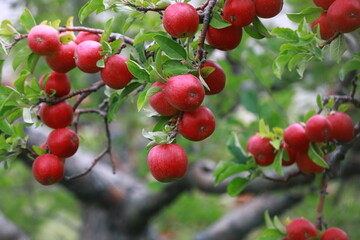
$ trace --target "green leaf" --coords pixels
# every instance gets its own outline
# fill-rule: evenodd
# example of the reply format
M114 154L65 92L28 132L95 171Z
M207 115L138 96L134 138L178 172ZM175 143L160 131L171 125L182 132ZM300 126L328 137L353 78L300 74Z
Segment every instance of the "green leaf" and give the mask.
M104 68L105 67L105 63L104 58L102 58L96 62L96 66L100 68Z
M253 21L252 25L253 25L255 30L260 34L265 37L268 38L272 37L272 36L268 30L263 24L257 16L256 16Z
M45 154L46 152L46 150L38 146L34 145L33 144L32 149L36 154L40 156L41 155Z
M236 134L236 133L233 132L231 136L229 138L227 143L227 147L228 149L231 153L237 160L237 162L241 163L245 163L247 162L249 158L245 152L240 144L239 140Z
M318 94L316 98L316 102L319 109L323 109L324 108L322 98L320 94Z
M30 31L32 27L36 26L36 24L35 20L32 15L29 9L25 8L21 16L20 17L20 24L22 24L24 26L25 30L29 32Z
M164 72L169 76L177 75L181 75L185 74L189 72L189 69L183 64L180 61L176 60L169 60L164 63L163 68Z
M112 32L114 20L114 17L113 17L106 21L106 22L104 26L104 31L102 35L101 34L101 39L100 41L103 45L103 43L108 41Z
M247 171L254 167L254 166L249 163L250 161L245 164L240 164L233 162L229 161L223 162L225 161L221 161L217 166L214 172L215 180L215 184L218 184L227 178L235 174L242 172Z
M118 52L120 48L122 43L122 39L118 39L114 41L109 43L110 46L112 51L111 55L115 55Z
M14 133L14 132L11 125L9 123L6 119L4 119L0 121L0 130L6 134L9 135L13 135Z
M273 222L269 214L268 210L267 209L264 213L264 218L266 227L269 229L275 229L274 223Z
M126 63L129 70L135 78L139 79L140 80L146 81L150 81L150 76L149 72L137 63L135 61L129 60L131 61L127 61Z
M287 41L288 42L295 43L299 41L299 35L298 37L297 32L289 28L285 28L277 27L270 32L273 34L277 37L281 39L283 39Z
M270 133L270 129L268 125L266 125L264 119L260 119L259 124L259 132L263 138L264 137L265 137L269 135Z
M153 132L160 131L164 128L165 124L166 126L167 124L171 118L172 117L162 116L160 117L158 117L158 121L157 122L153 128L152 130Z
M299 13L293 13L287 14L288 18L292 21L298 23L299 23L305 18L307 22L312 22L316 20L321 14L324 10L322 8L318 7L309 7L304 9Z
M84 23L83 22L87 16L89 16L92 12L96 11L100 11L103 9L104 9L103 1L101 0L93 0L89 1L80 9L78 14L80 23Z
M25 123L33 124L34 122L32 118L32 116L31 109L29 108L23 108L23 119Z
M315 110L311 110L305 114L303 122L307 122L307 120L316 114L316 111Z
M255 39L263 39L265 36L260 33L259 32L253 25L249 25L244 27L245 32L251 37Z
M32 73L33 73L37 63L40 58L40 56L34 53L31 53L28 58L27 61L27 68L31 74Z
M159 35L167 36L167 34L163 31L151 32L147 32L143 33L143 31L141 31L135 36L134 41L134 45L136 45L145 41L153 41L153 37Z
M286 236L276 229L266 229L258 239L259 240L279 240L285 238Z
M276 155L273 164L272 162L272 166L275 170L280 176L284 176L284 174L282 168L282 161L284 152L284 148L280 149Z
M324 159L324 154L322 150L320 149L316 143L310 143L310 147L308 151L308 154L310 158L313 162L319 166L326 168L330 168Z
M154 39L163 51L171 58L179 60L186 59L187 55L185 49L179 44L173 40L169 38L159 35L155 36L154 35Z
M1 22L0 29L0 35L7 36L11 36L15 34L18 34L17 30L15 28L10 21L6 20L4 20Z
M12 65L13 69L16 70L20 65L20 64L24 63L24 59L28 59L29 57L32 53L28 46L27 45L23 47L16 52L13 60Z
M278 77L280 80L281 78L281 76L286 65L292 57L294 55L290 52L286 51L285 52L281 52L276 58L272 65L273 71L276 77Z
M212 17L209 24L213 27L217 29L221 29L226 27L231 26L231 23L230 23L222 18L220 14L217 12L213 11L212 13Z
M332 109L334 106L335 102L335 98L333 97L331 97L328 101L326 105L326 106L328 109Z
M343 55L347 49L347 46L344 35L342 34L335 39L331 42L330 47L330 55L332 59L338 63L341 61Z
M345 112L350 108L349 105L350 104L342 104L338 107L337 111L340 112Z
M207 78L214 70L215 72L215 67L207 66L208 67L203 67L200 69L200 73L203 78Z
M30 72L26 70L22 70L20 73L20 77L17 80L16 79L14 83L15 89L21 93L25 92L24 91L24 87L26 78L30 75Z
M156 87L151 87L147 90L142 92L139 97L137 103L137 108L139 112L148 101L150 97L151 97L155 94L162 90L162 88L155 86Z
M144 84L137 82L132 82L126 86L122 91L120 95L120 98L123 98L127 96L132 92Z
M273 222L275 226L276 229L283 234L286 234L286 228L281 222L277 216L275 216Z
M230 183L229 183L227 187L227 191L230 196L236 196L240 194L244 189L249 181L248 179L244 179L244 178L237 177L237 178L232 179Z
M355 70L360 69L360 60L356 59L353 59L345 63L342 67L339 72L339 76L341 80L344 80L346 74L350 72Z

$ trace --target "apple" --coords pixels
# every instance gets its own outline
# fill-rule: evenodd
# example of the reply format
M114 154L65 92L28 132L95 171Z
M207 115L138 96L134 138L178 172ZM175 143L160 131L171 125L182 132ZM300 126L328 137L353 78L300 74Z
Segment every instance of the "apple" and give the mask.
M198 78L191 74L185 74L183 75L176 75L169 78L164 89L165 93L165 97L168 102L175 108L181 111L190 111L194 110L200 106L204 99L205 91L203 86Z
M308 152L304 152L297 152L296 159L296 163L300 171L301 172L305 174L317 173L321 173L324 169L324 168L318 165L311 160L308 154Z
M77 134L73 131L71 129L65 128L60 128L52 131L49 135L47 141L48 146L51 153L61 158L67 158L72 156L76 153L79 146L79 138Z
M39 114L41 121L46 125L51 128L57 129L58 128L64 128L70 125L72 121L73 115L73 110L71 105L66 101L62 101L62 102L55 104L51 105L49 104L43 103L40 105Z
M196 32L198 28L199 22L199 17L197 12L195 8L191 5L187 3L182 3L178 2L170 5L166 8L164 12L162 22L163 20L163 25L165 29L168 34L175 38L183 38L193 36Z
M161 182L168 182L176 180L184 176L187 170L188 166L188 158L186 153L184 149L180 145L176 144L164 144L162 145L158 145L152 148L149 153L147 158L148 166L153 177L157 180Z
M94 73L98 72L102 69L101 68L97 66L97 62L103 57L100 53L102 51L102 47L100 43L95 41L90 40L86 40L86 41L80 43L75 49L74 58L75 56L75 62L78 68L82 71L86 73Z
M254 2L256 10L256 15L262 18L271 18L277 15L281 12L283 5L283 0L254 0Z
M248 25L251 24L254 19L256 15L256 11L254 3L252 0L227 0L224 5L223 10L223 18L229 22L234 26L243 27Z
M49 55L55 52L59 47L61 43L60 43L58 31L52 27L47 25L37 25L30 29L27 39L29 48L33 53L44 56Z
M216 123L215 118L211 110L204 106L199 106L196 110L184 113L182 118L180 122L178 130L181 135L188 139L192 141L200 141L210 136L214 132Z
M275 158L276 154L275 148L271 145L271 139L266 137L254 136L254 138L250 138L248 143L247 146L248 151L252 154L254 158L256 163L260 166L267 166L272 164Z
M51 54L46 56L45 58L47 63L51 69L57 72L61 73L65 73L71 70L76 67L76 65L74 57L75 49L77 45L74 41L70 41L69 43L64 44L60 44L59 48L54 52Z
M308 220L304 218L294 218L286 227L286 233L289 240L307 240L311 238L317 237L317 230L314 224Z
M62 160L58 157L52 154L43 154L35 159L32 166L32 171L33 175L38 182L44 185L50 185L60 181L63 178L64 174L64 166Z
M106 60L105 66L101 71L101 75L102 79L105 83L105 84L114 89L121 89L125 87L134 77L129 71L126 63L130 59L125 56L118 54L117 54L110 57Z
M346 232L339 228L333 227L334 228L330 228L326 230L325 230L321 236L321 240L349 240L349 238Z
M327 16L330 22L336 31L344 33L348 33L353 31L360 27L360 0L335 0L328 9Z
M320 28L320 35L323 40L328 40L334 37L336 33L336 31L333 27L329 21L328 17L327 19L327 14L328 13L324 12L319 16L320 17L311 23L311 27L314 31L314 29L317 24Z
M327 10L335 0L314 0L312 1L316 4L315 5L320 7L324 9L325 10Z
M82 42L89 40L96 41L96 42L100 42L101 36L99 34L90 32L82 31L80 31L77 35L75 41L75 42L77 45L81 43Z
M229 26L224 28L218 29L213 27L209 25L206 37L208 44L220 50L227 51L234 49L240 44L242 37L242 28L234 26Z
M311 142L324 142L332 140L332 127L330 123L327 119L327 118L321 115L318 114L313 116L307 120L305 128L305 132L307 136Z
M63 73L53 72L48 73L50 74L44 86L43 82L46 75L47 74L42 75L39 80L39 84L42 90L45 90L46 94L51 95L54 91L56 92L54 96L59 97L65 96L66 95L70 92L71 88L70 80L68 76Z
M161 115L164 116L172 116L178 113L180 111L179 110L173 107L166 99L164 90L166 85L163 83L159 82L155 82L151 87L159 87L163 89L161 91L154 94L154 95L150 97L149 102L152 108Z
M297 151L291 148L285 143L284 145L285 149L285 150L283 154L284 156L286 153L287 157L283 156L282 162L282 166L289 166L295 163L296 161Z
M306 134L305 129L300 123L294 123L289 126L284 130L284 134L283 138L285 143L291 148L298 151L306 151L308 150L310 141Z
M204 79L210 90L205 90L205 94L207 95L211 95L216 94L220 92L224 89L226 81L226 76L224 71L220 65L215 62L211 60L206 60L200 67L200 71L201 75ZM209 69L212 70L210 74L207 73Z
M341 112L338 112L331 114L326 117L327 119L330 123L332 127L332 138L344 143L351 141L353 139L355 132L354 123L353 121L348 114Z

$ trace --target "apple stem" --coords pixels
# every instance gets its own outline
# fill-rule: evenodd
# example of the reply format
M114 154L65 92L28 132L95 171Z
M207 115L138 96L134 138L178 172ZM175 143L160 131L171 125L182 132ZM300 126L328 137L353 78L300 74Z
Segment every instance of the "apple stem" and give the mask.
M169 142L172 143L175 139L178 133L178 129L183 116L184 112L179 112L178 116L177 114L176 122L169 138Z

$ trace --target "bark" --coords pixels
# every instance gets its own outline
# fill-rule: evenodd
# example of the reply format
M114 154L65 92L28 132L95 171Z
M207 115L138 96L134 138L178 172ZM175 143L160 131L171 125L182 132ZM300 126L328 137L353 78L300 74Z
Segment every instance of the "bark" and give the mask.
M3 240L29 240L30 238L19 228L12 222L9 220L0 212L0 239Z

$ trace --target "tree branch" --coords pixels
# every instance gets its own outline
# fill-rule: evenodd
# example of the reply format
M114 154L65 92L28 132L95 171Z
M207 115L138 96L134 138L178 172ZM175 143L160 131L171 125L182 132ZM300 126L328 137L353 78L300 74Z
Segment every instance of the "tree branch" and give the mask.
M0 212L0 239L3 240L29 240L30 238L20 229L13 223L9 220Z

